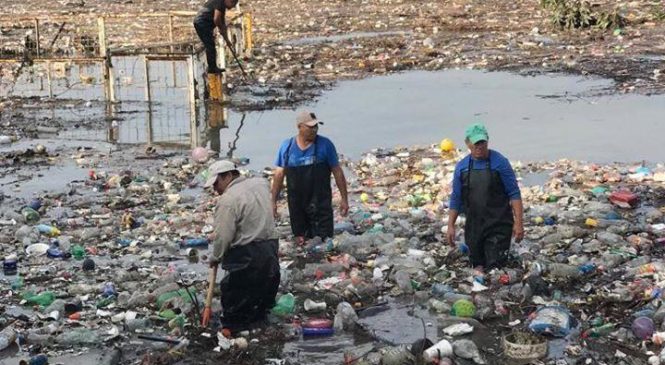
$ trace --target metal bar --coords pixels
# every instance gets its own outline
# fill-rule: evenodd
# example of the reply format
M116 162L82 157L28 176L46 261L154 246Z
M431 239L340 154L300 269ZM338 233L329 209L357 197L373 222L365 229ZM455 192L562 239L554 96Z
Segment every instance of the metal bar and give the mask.
M36 48L37 56L38 58L41 57L40 37L39 21L36 17L34 20Z
M190 112L190 146L193 148L198 146L198 136L196 123L197 121L197 116L198 108L196 107L195 80L194 61L193 56L190 55L188 59L188 88Z

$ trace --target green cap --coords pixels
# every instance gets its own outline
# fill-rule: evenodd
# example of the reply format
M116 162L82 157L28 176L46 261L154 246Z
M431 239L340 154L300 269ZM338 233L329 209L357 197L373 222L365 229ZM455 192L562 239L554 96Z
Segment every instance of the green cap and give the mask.
M486 129L483 124L478 123L470 126L466 129L465 135L465 139L468 139L473 145L479 141L487 141L489 137Z

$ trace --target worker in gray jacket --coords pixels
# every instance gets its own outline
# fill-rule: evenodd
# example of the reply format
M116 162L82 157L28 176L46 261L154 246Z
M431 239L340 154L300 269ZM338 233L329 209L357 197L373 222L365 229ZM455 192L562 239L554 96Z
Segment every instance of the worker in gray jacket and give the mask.
M229 161L217 161L210 166L210 177L205 184L206 188L211 187L220 195L214 217L213 248L209 266L214 267L220 263L229 274L222 281L220 287L223 313L222 322L223 327L235 332L249 328L250 324L260 321L265 321L267 313L275 304L275 300L280 280L280 271L278 257L278 243L276 236L269 185L268 181L263 178L248 178L241 176L235 165Z

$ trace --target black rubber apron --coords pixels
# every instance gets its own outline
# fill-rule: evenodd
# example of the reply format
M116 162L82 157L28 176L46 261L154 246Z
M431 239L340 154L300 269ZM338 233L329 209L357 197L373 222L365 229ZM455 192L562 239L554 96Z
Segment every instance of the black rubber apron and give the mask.
M308 239L317 236L323 238L332 237L334 228L332 204L331 173L330 167L326 161L318 161L317 150L318 136L314 142L313 160L311 164L303 166L289 167L290 151L295 141L295 137L290 141L286 151L285 164L290 220L292 231L296 237L302 236Z
M469 158L468 171L462 174L462 190L463 204L466 216L465 233L465 240L470 250L470 259L473 266L482 266L487 269L501 267L505 264L510 246L514 219L509 197L506 193L499 172L491 170L490 158L486 162L486 169L473 170L473 159Z
M276 239L262 241L256 241L246 245L230 248L222 260L222 268L229 272L220 283L221 301L223 312L222 320L223 326L233 331L246 329L248 325L255 321L265 320L267 314L275 304L275 299L280 281L280 270L278 256L278 243Z

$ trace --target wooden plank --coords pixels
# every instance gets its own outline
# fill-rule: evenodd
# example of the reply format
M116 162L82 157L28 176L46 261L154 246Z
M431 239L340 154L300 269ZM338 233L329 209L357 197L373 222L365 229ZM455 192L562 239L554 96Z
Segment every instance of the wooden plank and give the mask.
M188 94L190 110L190 146L193 148L199 145L199 139L197 127L197 119L198 109L196 106L195 75L194 66L194 61L193 56L190 55L187 62L188 66Z
M107 53L106 34L105 21L104 17L99 17L97 18L98 28L98 32L99 52L99 56L102 57L106 57Z

